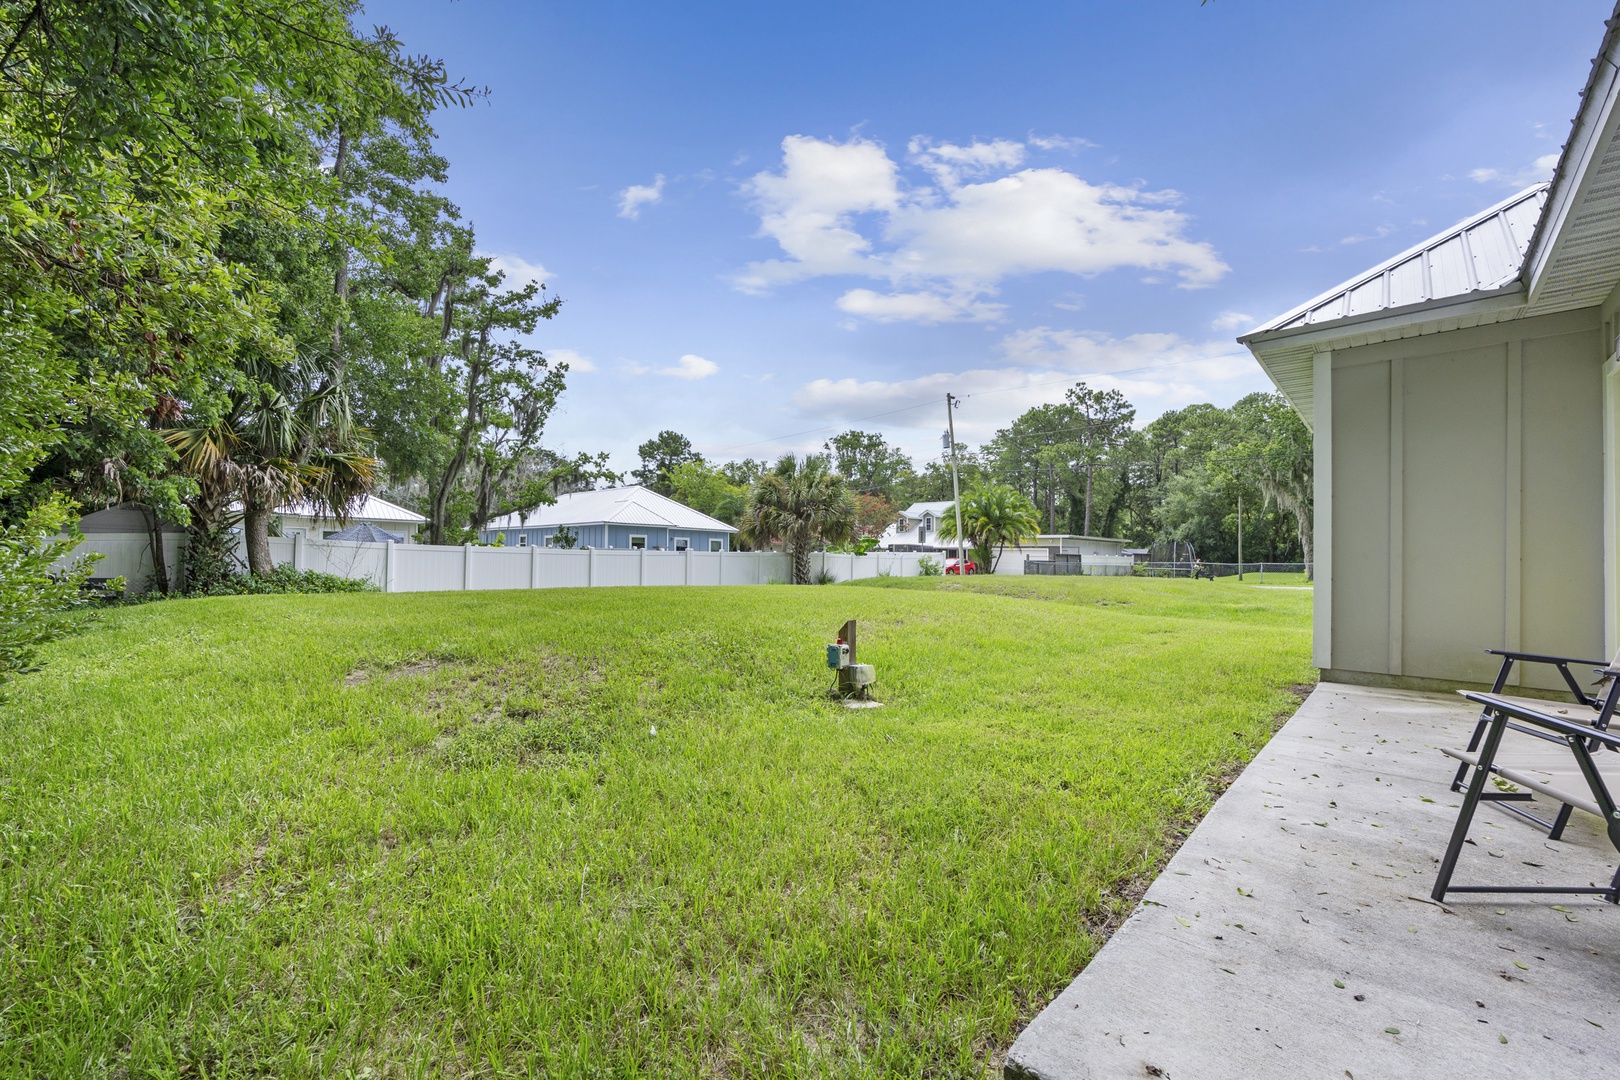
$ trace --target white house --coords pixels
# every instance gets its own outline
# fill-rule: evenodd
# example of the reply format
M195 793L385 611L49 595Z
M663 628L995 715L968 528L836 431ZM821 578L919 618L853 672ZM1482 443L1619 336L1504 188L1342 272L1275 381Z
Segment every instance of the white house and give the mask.
M731 551L736 528L640 485L561 494L555 503L493 519L482 528L480 538L487 543L499 541L508 546L554 546L559 529L571 529L580 547L685 551Z
M886 529L876 545L879 549L901 551L942 551L955 545L936 539L942 516L956 504L952 500L913 503L900 513L897 521Z
M1488 681L1497 664L1480 650L1491 646L1603 660L1620 646L1620 389L1620 147L1618 19L1610 21L1552 181L1520 192L1276 318L1241 338L1314 432L1316 567L1314 661L1328 680L1424 687Z

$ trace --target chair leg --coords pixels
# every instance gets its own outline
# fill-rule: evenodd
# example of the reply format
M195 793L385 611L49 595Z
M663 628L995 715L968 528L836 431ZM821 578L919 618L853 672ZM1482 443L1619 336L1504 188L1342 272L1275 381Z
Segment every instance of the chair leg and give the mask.
M1513 663L1513 657L1504 657L1502 664L1492 684L1490 692L1494 694L1500 694L1506 686ZM1470 740L1466 748L1470 753L1476 750L1483 732L1491 718L1490 712L1487 708L1481 712ZM1450 787L1451 792L1460 791L1463 786L1468 765L1465 761L1459 765Z
M1506 726L1506 714L1499 714L1492 717L1486 733L1478 764L1471 779L1451 838L1441 864L1431 896L1437 902L1443 902L1475 813L1479 803Z
M1616 853L1620 855L1620 810L1598 770L1584 739L1572 735L1567 740L1601 813L1608 838ZM1616 869L1609 891L1602 896L1610 903L1620 904L1620 868Z
M1477 749L1482 735L1490 720L1489 710L1484 710L1480 715L1466 749L1471 753ZM1468 762L1460 762L1450 786L1452 793L1462 790L1469 766Z
M1555 841L1560 840L1571 815L1573 808L1570 804L1563 804L1553 822L1548 834L1548 838Z

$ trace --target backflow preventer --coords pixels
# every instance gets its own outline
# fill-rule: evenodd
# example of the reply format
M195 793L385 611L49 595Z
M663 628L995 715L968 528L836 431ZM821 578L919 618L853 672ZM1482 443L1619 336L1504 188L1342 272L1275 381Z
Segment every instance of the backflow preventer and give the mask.
M834 691L839 697L867 699L870 695L870 688L875 682L875 671L872 665L857 663L857 629L855 620L848 620L842 627L836 641L826 646L827 667L836 672L837 680Z

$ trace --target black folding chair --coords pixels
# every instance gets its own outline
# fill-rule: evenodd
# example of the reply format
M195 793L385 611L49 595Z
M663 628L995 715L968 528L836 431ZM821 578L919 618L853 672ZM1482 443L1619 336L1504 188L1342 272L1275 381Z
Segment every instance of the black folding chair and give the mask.
M1487 720L1478 757L1464 762L1463 769L1473 768L1459 816L1430 896L1441 903L1449 893L1562 893L1596 895L1609 902L1620 904L1620 868L1607 886L1521 886L1451 885L1451 880L1478 804L1488 798L1484 788L1495 773L1565 804L1559 820L1567 820L1567 810L1578 807L1601 818L1609 841L1620 854L1620 812L1594 760L1593 752L1620 752L1620 736L1603 728L1535 710L1518 701L1497 695L1468 692L1462 696L1481 705ZM1591 799L1547 785L1496 763L1504 734L1511 729L1567 745L1591 794ZM1611 674L1620 674L1613 669L1599 669Z
M1501 698L1515 663L1548 665L1557 668L1574 700L1574 707L1562 717L1576 723L1586 722L1598 730L1607 730L1620 701L1620 680L1614 677L1615 670L1620 668L1620 655L1612 667L1600 662L1506 650L1488 649L1487 653L1503 657L1503 662L1489 692L1492 697ZM1531 800L1532 793L1513 791L1488 791L1481 797L1486 801L1503 803L1502 809L1546 829L1550 839L1560 839L1569 819L1572 807L1564 803L1551 822L1513 804ZM1491 709L1486 707L1480 714L1467 747L1470 754L1476 751L1490 721ZM1588 667L1599 673L1600 678L1591 693L1584 690L1571 671L1571 667ZM1556 703L1523 699L1506 699L1537 712L1550 712ZM1465 760L1460 762L1450 787L1453 792L1462 791L1470 764ZM1538 738L1560 741L1559 737L1509 722L1510 728Z

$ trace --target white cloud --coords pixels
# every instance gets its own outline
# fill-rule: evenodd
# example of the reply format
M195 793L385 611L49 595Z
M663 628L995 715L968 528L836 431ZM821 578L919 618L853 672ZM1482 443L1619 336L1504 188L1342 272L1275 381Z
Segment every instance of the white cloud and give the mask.
M1015 365L1098 375L1122 374L1144 368L1194 366L1205 377L1229 378L1259 370L1247 351L1227 340L1193 342L1171 333L1137 333L1119 339L1100 333L1038 327L1009 334L999 345L1001 353Z
M1396 231L1394 226L1386 224L1378 226L1371 234L1357 234L1344 237L1338 242L1342 245L1353 245L1385 237Z
M661 202L665 179L664 174L657 174L652 185L632 185L619 192L619 205L618 216L633 220L638 219L641 209L645 205L653 205Z
M658 369L657 374L689 380L707 378L717 373L719 369L717 364L703 357L693 354L685 354L680 357L674 366Z
M1044 151L1063 150L1073 153L1083 149L1095 148L1098 144L1086 139L1059 135L1045 136L1038 136L1031 134L1026 142L1031 146Z
M1175 208L1179 193L1090 183L1075 174L1056 168L1022 168L1027 145L1003 139L960 146L919 137L910 141L910 161L930 182L906 184L899 165L879 143L856 137L844 143L794 135L784 139L781 169L758 173L742 186L760 218L760 235L776 241L785 257L751 263L735 284L749 293L820 276L847 275L886 281L895 291L886 303L868 289L846 294L839 307L864 306L876 317L901 318L908 307L922 321L936 321L947 308L981 318L994 306L981 303L1006 277L1054 271L1090 277L1121 266L1175 274L1187 289L1215 284L1228 270L1211 245L1186 238L1187 216ZM938 301L925 304L916 298L929 293Z
M1550 178L1561 156L1555 152L1539 156L1530 165L1516 169L1476 168L1469 173L1469 177L1478 183L1499 183L1515 189L1520 189Z
M981 176L993 170L1009 170L1023 163L1026 151L1024 144L1008 140L996 140L986 143L976 142L966 146L943 143L937 144L927 137L917 136L909 141L908 150L913 160L927 170L944 189L955 189L966 176Z
M560 348L546 350L546 354L551 360L567 364L571 373L589 373L597 370L597 365L591 360L572 349Z
M1228 331L1245 329L1256 325L1256 320L1249 314L1233 311L1226 311L1219 314L1210 324L1212 329L1216 331Z
M923 406L888 417L884 423L927 430L938 427L947 391L969 399L957 415L959 438L982 443L1029 407L1061 399L1064 390L1080 380L1097 389L1118 389L1138 407L1138 422L1146 422L1164 410L1204 401L1230 402L1245 393L1269 387L1265 377L1246 351L1226 340L1196 342L1168 333L1143 333L1122 338L1042 327L1010 334L999 345L1005 364L957 372L939 372L903 380L816 379L797 388L791 402L806 414L840 423L878 411Z
M1002 317L1003 305L975 301L970 298L949 296L928 292L882 294L863 288L851 290L838 298L837 305L840 310L878 322L907 321L925 323L996 321Z
M519 256L510 254L486 252L475 252L476 257L488 258L492 269L505 274L504 285L510 288L520 288L531 282L543 287L552 275L541 264L528 261Z

